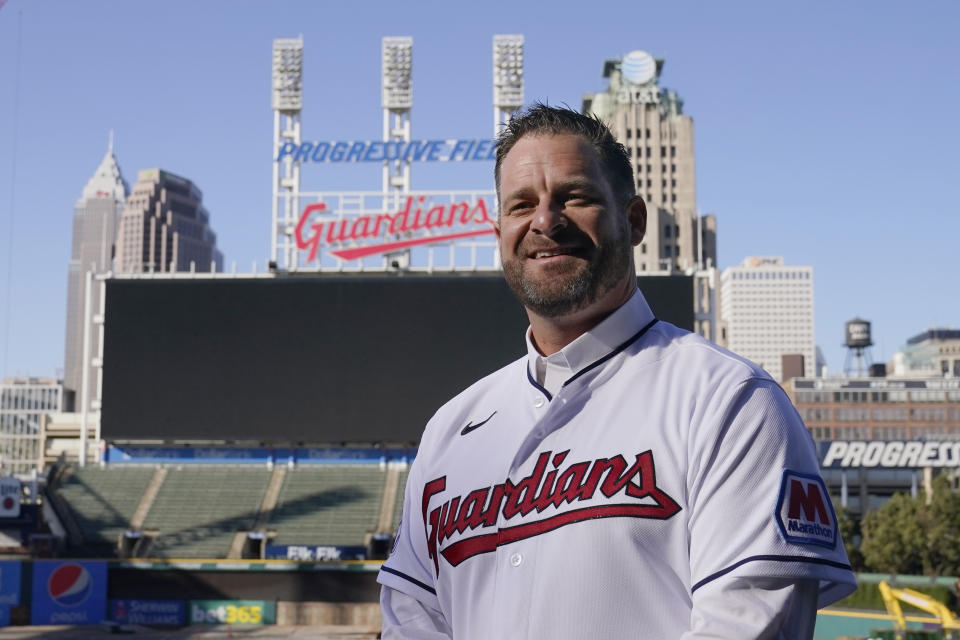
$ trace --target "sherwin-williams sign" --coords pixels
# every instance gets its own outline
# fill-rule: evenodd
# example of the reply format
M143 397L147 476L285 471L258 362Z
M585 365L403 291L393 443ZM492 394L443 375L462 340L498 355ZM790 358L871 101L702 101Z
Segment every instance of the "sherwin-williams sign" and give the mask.
M253 600L191 600L190 606L189 624L225 624L258 625L275 624L276 618L276 603L272 602Z
M97 624L103 622L106 614L107 566L105 562L35 561L33 567L33 582L31 606L31 625L66 624Z
M181 600L149 600L127 599L110 599L110 620L117 623L165 626L181 626L185 624L186 612L186 603Z

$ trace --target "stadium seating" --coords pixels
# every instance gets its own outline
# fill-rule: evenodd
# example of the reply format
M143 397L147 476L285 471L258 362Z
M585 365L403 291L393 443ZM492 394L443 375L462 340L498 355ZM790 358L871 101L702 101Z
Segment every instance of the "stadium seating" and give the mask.
M385 479L385 471L375 465L358 465L336 464L299 467L288 471L276 506L268 522L268 529L277 533L270 543L276 545L363 545L366 534L376 529Z
M112 555L121 535L130 528L130 521L146 488L154 473L154 469L147 467L132 467L107 470L89 467L81 469L71 469L65 474L58 491L62 503L67 506L84 539L71 541L74 546L81 545L91 552L98 551L102 554Z
M226 558L236 531L250 529L257 517L270 476L270 470L261 467L215 466L191 467L171 468L144 521L144 530L155 530L159 533L146 553L152 557L179 558Z
M125 546L119 554L162 558L227 558L238 533L256 529L272 532L268 545L322 545L365 546L367 535L390 523L390 532L395 531L400 519L408 469L387 471L381 465L368 463L351 464L333 463L278 469L283 482L272 511L272 495L265 511L261 513L272 471L264 466L198 464L167 467L163 475L153 465L66 468L52 488L52 505L63 513L74 555L112 557L118 555L118 543L126 532L139 527L146 535L134 546ZM388 472L398 474L397 496L393 502L385 491Z

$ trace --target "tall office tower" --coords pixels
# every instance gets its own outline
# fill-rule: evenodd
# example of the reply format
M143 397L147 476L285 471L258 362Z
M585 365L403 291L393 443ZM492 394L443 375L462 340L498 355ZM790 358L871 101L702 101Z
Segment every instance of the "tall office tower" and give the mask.
M606 92L584 95L583 111L597 116L609 124L615 136L626 148L632 160L638 194L645 200L648 212L647 231L644 241L634 250L637 271L675 271L716 266L716 218L712 215L698 217L696 204L693 123L691 116L682 113L683 102L676 93L660 87L658 82L664 61L655 59L645 51L633 51L622 58L605 60L603 76L610 81Z
M803 355L803 376L814 376L817 359L814 337L813 268L809 266L785 266L782 257L747 257L740 266L724 269L721 278L721 315L723 320L726 346L732 351L757 363L778 380L782 379L781 360L784 355Z
M67 314L64 369L65 405L67 409L81 408L80 400L83 366L83 337L86 273L102 274L111 269L117 223L129 188L122 176L114 155L112 137L106 155L86 185L74 209L71 257L68 268ZM91 322L88 346L90 354L99 353L99 332ZM99 286L91 289L90 308L94 314L100 307ZM88 398L95 397L94 384L88 384Z
M210 227L209 213L202 204L202 192L189 180L160 169L141 170L120 219L117 241L117 269L119 273L195 271L222 271L223 255L216 247L216 235Z

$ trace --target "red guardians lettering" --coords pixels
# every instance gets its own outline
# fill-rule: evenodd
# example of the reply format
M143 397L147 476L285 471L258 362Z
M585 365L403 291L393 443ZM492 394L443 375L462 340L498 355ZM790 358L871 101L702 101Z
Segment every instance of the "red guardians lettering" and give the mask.
M477 489L449 499L431 509L431 499L446 491L446 476L425 483L422 500L422 509L428 553L438 575L440 554L454 567L472 556L493 551L499 546L548 532L568 524L590 519L616 517L668 519L680 510L678 503L656 486L653 456L651 450L637 454L631 464L621 455L563 465L570 450L554 454L550 451L540 453L531 474L514 483L508 479L504 483ZM515 525L496 527L500 514L507 521L517 519ZM451 537L469 532L476 533L443 546ZM527 519L530 515L548 512L544 517ZM561 509L576 502L584 506Z
M464 201L428 206L427 196L407 196L403 209L393 214L383 213L345 218L320 218L322 214L329 213L325 203L313 203L305 207L294 230L297 249L308 251L307 262L315 261L321 245L337 246L328 253L344 260L352 260L419 245L430 244L470 237L493 234L494 219L489 214L486 201L481 197L472 203ZM415 233L420 237L397 239L390 242L377 242L389 237L399 238ZM343 247L347 243L361 243L361 246ZM478 225L482 228L466 228Z

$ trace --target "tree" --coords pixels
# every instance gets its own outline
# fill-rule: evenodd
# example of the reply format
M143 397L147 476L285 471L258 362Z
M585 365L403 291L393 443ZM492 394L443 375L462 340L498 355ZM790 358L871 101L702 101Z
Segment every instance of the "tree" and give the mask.
M929 497L925 491L914 498L906 494L896 494L882 507L867 514L861 522L862 538L860 548L865 566L868 570L887 573L909 573L933 576L956 575L960 570L960 494L953 490L945 474L940 474L933 481ZM843 525L838 515L838 524Z
M861 539L860 522L852 517L849 510L842 506L836 507L836 514L839 532L843 540L847 556L854 571L862 571L864 567L863 553L860 550Z
M922 553L926 543L925 534L919 516L919 501L904 493L896 493L888 502L878 509L867 514L861 522L863 535L861 549L866 567L872 571L887 573L920 573L923 569Z
M936 576L945 575L956 575L960 565L960 494L952 490L946 474L940 474L932 481L932 491L928 505L925 493L917 498L924 503L920 511L926 533L926 543L922 556L924 574Z

